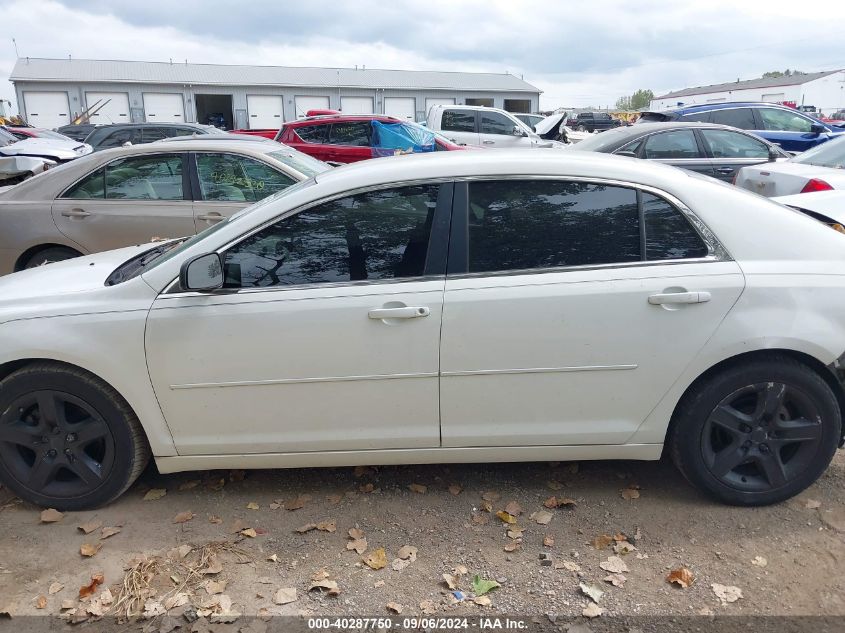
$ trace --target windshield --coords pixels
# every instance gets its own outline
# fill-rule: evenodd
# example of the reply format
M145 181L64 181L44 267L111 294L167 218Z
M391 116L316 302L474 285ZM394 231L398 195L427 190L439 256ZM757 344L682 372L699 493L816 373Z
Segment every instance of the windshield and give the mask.
M817 146L791 159L790 162L837 169L841 169L845 168L845 136L836 139Z
M578 142L573 149L581 151L596 151L601 152L607 149L614 149L626 141L635 139L639 133L637 132L632 133L628 128L616 128L596 135L592 135L585 139Z
M319 173L326 171L331 168L328 164L291 148L272 151L268 153L269 156L304 175L309 178Z
M66 141L71 142L77 142L65 135L51 130L42 130L37 131L37 136L40 138L49 138L53 139Z
M0 129L0 147L7 146L18 141L18 139L7 131L1 128Z

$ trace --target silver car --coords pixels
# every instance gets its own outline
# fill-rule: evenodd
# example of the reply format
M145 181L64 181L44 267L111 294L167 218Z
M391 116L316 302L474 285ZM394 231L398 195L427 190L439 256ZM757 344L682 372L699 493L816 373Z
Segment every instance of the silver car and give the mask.
M0 275L82 255L160 239L179 237L197 233L228 217L237 211L289 186L330 168L327 164L274 141L210 135L203 138L172 139L143 145L117 148L95 153L50 170L12 187L0 188Z

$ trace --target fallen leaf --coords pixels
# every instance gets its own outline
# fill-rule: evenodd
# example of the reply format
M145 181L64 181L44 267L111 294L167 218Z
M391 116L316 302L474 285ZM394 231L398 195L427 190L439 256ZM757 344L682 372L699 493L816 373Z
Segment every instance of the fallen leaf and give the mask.
M47 597L43 595L39 595L36 599L35 603L35 607L38 609L42 609L46 608L47 604Z
M151 501L160 499L166 495L167 493L166 489L160 488L153 488L148 491L143 497L143 501Z
M75 600L69 599L64 599L61 603L60 610L74 609L76 607L77 603Z
M459 579L456 575L445 573L443 573L442 576L444 582L449 589L453 590L457 589Z
M472 582L472 588L476 596L481 596L496 588L500 587L499 583L493 580L482 579L479 575L474 575Z
M484 525L489 523L489 518L486 514L478 513L472 513L470 519L471 517L471 522L475 525Z
M554 563L555 569L563 568L571 572L580 572L581 568L578 564L571 561L563 561L559 563Z
M558 508L571 508L577 506L577 501L574 499L566 497L558 499Z
M621 494L622 498L627 500L638 499L640 495L639 489L632 486L621 490Z
M727 586L716 583L712 583L711 586L715 594L723 604L732 603L743 597L742 591L740 588L733 586Z
M635 549L637 548L627 541L622 541L614 544L613 548L615 553L621 555L625 555L637 550Z
M102 522L96 519L93 519L77 526L77 529L81 531L87 535L96 530L102 527Z
M437 604L432 600L424 600L419 603L419 607L422 613L427 615L431 615L437 611Z
M316 529L318 524L312 523L302 525L294 530L295 532L303 534Z
M381 569L387 565L387 561L385 549L381 547L375 550L374 550L366 557L362 561L369 567L375 570Z
M175 608L186 605L188 603L189 597L187 593L181 592L168 597L164 601L163 606L168 611Z
M54 582L49 586L48 591L49 595L54 595L59 592L64 588L64 584L56 582Z
M105 587L98 597L100 603L104 606L109 606L113 603L114 599L113 595L108 587Z
M209 523L214 524L220 524L223 522L222 518L216 515L209 515L208 518Z
M519 549L521 545L521 541L513 541L506 544L503 548L505 552L513 552Z
M288 587L286 588L281 588L277 590L273 597L273 602L278 605L288 604L294 602L298 599L296 587Z
M207 480L205 484L207 488L212 491L219 491L223 489L226 483L225 478L219 478Z
M252 538L256 538L258 536L258 532L253 528L248 528L241 531L240 534L246 537Z
M363 538L365 534L364 531L358 528L350 528L347 533L350 539L359 539Z
M121 532L122 528L114 526L110 526L102 528L100 536L100 540L104 540L109 538Z
M505 523L510 524L515 524L517 521L516 517L513 516L509 513L505 511L501 510L501 511L496 512L496 516Z
M482 494L481 498L486 501L490 502L494 502L498 500L501 496L498 492L494 491L487 491Z
M517 527L515 526L509 529L508 529L506 533L509 538L514 539L522 539L525 528Z
M192 489L197 487L202 482L196 478L195 480L191 480L181 483L178 487L178 491L184 491Z
M557 508L558 504L558 501L556 497L557 496L553 496L548 498L543 502L543 505L547 508L552 509Z
M589 603L582 611L583 616L591 619L598 617L602 615L603 611L597 604L593 603Z
M275 563L279 561L277 554L274 553L266 558L267 561Z
M41 512L40 517L40 521L43 523L54 523L63 520L64 514L54 509L50 508L45 510Z
M167 612L161 602L149 598L144 605L144 610L142 614L142 618L147 619L153 619Z
M99 552L102 547L102 543L91 544L89 543L84 543L80 548L80 554L84 557L93 557Z
M386 609L396 614L401 614L403 609L402 605L394 602L390 602L386 604Z
M291 511L301 509L311 499L310 495L299 495L294 499L284 504L284 509Z
M221 594L225 591L228 581L226 580L209 580L204 585L206 592L210 595Z
M220 573L223 569L222 565L216 556L217 555L212 554L207 561L207 566L199 571L200 574L205 575L210 575Z
M759 556L757 556L751 561L752 565L754 565L760 567L766 567L767 565L767 559L763 557Z
M687 567L681 567L672 571L666 576L666 581L671 584L676 584L683 588L687 588L694 583L694 575Z
M177 548L173 548L167 552L167 557L174 560L180 560L185 558L193 549L191 545L187 544L183 544Z
M513 516L517 516L521 514L523 510L520 504L515 501L511 501L505 506L504 511Z
M233 523L229 533L236 534L241 532L241 531L250 527L247 523L240 519L236 519Z
M195 516L194 512L189 511L185 511L178 514L174 517L172 522L175 524L185 523L192 520Z
M359 491L362 493L367 494L374 492L375 489L374 484L370 483L366 483L368 484L364 484L359 487Z
M487 596L477 596L471 599L476 605L483 606L490 606L492 603L491 599Z
M336 581L323 579L325 580L314 581L309 587L309 591L317 589L326 592L330 596L338 596L341 592Z
M808 509L817 509L821 507L821 501L811 499L806 501L805 506Z
M329 578L330 576L329 572L325 568L321 568L321 569L314 573L311 578L312 581L317 581Z
M336 531L336 523L335 519L330 521L319 522L316 526L318 530L333 533Z
M486 512L491 513L493 508L492 503L486 501L482 501L479 507L482 511Z
M582 582L583 583L579 583L579 587L582 593L587 596L592 600L597 603L599 602L603 595L604 591L598 587L591 585L586 584Z
M252 510L259 510L260 508L259 504L255 502L249 502L246 507L247 509Z
M360 538L347 542L346 546L347 550L353 550L360 555L367 549L368 545L366 538Z
M397 555L399 559L409 560L414 563L417 557L418 548L409 545L405 545L398 550Z
M412 561L397 558L392 561L391 568L395 571L401 571L406 568L410 565Z
M545 535L543 539L543 545L546 547L553 547L555 543L555 539L550 535Z
M458 496L462 491L462 487L458 484L452 484L448 487L448 491L454 496Z
M603 578L604 581L609 583L616 587L623 587L627 577L620 573L613 573Z
M611 556L605 561L600 563L600 568L611 573L617 574L619 573L630 572L625 562L619 556Z
M598 550L604 549L609 545L614 542L613 538L605 534L602 534L594 539L592 542L593 547Z
M419 484L413 483L408 486L410 491L420 494L425 494L427 491L427 486Z
M542 525L546 525L552 520L553 516L551 513L545 510L542 510L531 514L529 518L533 520L538 524Z
M103 574L96 574L91 576L91 581L88 585L81 587L78 594L80 599L88 597L92 595L96 592L96 588L104 582L104 578Z

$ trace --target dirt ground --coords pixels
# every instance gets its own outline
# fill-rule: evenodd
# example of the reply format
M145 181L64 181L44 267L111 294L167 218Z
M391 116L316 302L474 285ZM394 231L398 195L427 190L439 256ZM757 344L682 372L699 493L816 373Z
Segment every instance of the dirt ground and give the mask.
M13 499L0 489L0 536L0 610L16 621L37 621L26 615L60 615L87 628L97 615L145 609L151 617L131 625L148 631L201 630L203 622L224 622L233 631L257 631L257 618L278 614L387 616L391 605L407 615L517 615L545 623L566 621L566 631L587 630L612 617L713 615L845 615L845 454L841 450L822 479L798 498L774 507L745 509L717 505L691 488L669 463L605 462L508 464L188 473L163 476L150 469L118 502L97 511L65 514L58 522L41 523L40 509ZM667 574L684 566L693 574L689 588L667 583ZM100 573L105 581L81 602L79 591ZM496 513L508 507L515 524L506 524ZM618 539L597 550L602 534ZM93 545L94 556L81 556L81 546ZM102 539L104 528L120 528L120 532ZM602 614L592 619L582 615L586 607ZM483 593L485 579L501 585ZM568 505L548 508L552 496ZM448 589L443 575L448 574L457 594Z

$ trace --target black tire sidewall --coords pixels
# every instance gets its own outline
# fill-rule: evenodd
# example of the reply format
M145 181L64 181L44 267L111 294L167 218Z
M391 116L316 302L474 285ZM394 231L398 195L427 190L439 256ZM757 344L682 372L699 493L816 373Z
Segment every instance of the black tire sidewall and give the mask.
M841 435L841 415L837 399L830 387L815 371L789 358L778 360L756 361L750 364L734 366L714 376L688 394L680 404L670 439L670 446L675 464L692 483L718 499L729 504L749 506L766 505L783 501L797 494L815 482L828 467L837 449ZM744 386L765 382L782 382L800 390L811 397L818 407L822 420L823 434L811 467L781 488L763 492L741 491L718 480L707 468L702 451L703 433L708 416L725 397Z
M57 247L45 249L37 253L28 259L23 269L38 267L45 264L45 262L53 263L79 257L78 253L69 248Z
M19 496L38 505L63 510L78 510L94 508L109 502L125 489L134 464L135 447L126 417L129 413L127 405L96 380L73 371L57 369L50 371L23 371L12 375L0 384L0 414L4 413L17 398L31 391L43 389L67 392L83 400L99 413L111 432L115 453L110 473L104 482L95 490L80 496L69 498L53 497L29 490L24 484L18 481L0 459L0 479Z

